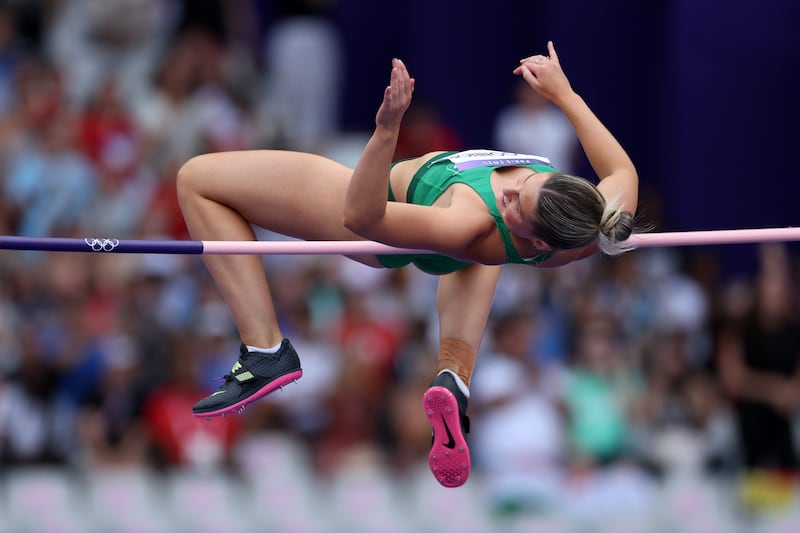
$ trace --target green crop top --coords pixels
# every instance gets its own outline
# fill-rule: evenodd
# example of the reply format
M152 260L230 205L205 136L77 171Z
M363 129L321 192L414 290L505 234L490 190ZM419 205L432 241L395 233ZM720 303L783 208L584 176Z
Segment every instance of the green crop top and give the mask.
M496 198L491 186L490 178L492 171L496 168L507 166L522 166L540 172L556 172L547 159L535 156L480 150L472 150L465 152L445 152L434 157L424 165L413 177L407 192L407 202L419 205L431 205L451 184L462 183L469 186L480 195L494 219L496 225L503 241L508 263L538 265L552 256L551 252L540 254L530 259L524 259L514 247L510 232L503 220L496 205ZM451 273L472 264L439 254L377 255L380 263L387 268L398 268L412 263L423 271L436 275ZM390 187L389 194L389 201L396 201Z

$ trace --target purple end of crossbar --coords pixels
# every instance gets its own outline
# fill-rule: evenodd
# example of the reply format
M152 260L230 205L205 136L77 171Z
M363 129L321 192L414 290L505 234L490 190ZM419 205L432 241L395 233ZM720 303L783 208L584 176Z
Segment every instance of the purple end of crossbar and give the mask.
M128 253L183 254L203 254L203 241L137 240L122 240L106 238L47 238L8 236L0 237L0 249L64 252Z

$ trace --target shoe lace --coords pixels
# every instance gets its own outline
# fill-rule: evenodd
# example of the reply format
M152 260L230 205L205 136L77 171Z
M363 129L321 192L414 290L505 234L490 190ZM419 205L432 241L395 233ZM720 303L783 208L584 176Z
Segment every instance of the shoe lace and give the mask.
M228 373L222 376L213 378L215 380L219 381L223 381L227 383L235 380L235 376L232 368L231 372Z

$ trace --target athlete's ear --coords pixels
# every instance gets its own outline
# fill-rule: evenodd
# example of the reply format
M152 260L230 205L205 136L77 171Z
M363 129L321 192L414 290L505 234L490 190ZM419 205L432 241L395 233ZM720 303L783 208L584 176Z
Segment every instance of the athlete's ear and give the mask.
M531 241L533 245L535 250L541 252L548 252L552 250L552 246L542 240L534 237Z

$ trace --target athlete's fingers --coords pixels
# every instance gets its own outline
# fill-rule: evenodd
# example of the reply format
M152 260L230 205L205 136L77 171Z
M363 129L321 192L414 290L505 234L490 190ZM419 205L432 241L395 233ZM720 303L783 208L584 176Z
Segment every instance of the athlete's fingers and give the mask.
M398 88L398 94L408 98L410 97L415 85L415 80L411 77L405 64L399 59L395 59L394 62L398 72L397 84Z
M533 71L527 65L522 65L519 69L522 76L532 87L536 88L541 87L541 83L538 79Z
M402 77L404 81L408 81L410 78L407 67L406 66L402 60L398 58L399 59L396 59L397 66L399 67L401 76Z
M528 62L540 63L549 59L547 56L540 54L539 54L527 57L520 60L520 63L530 63Z
M547 41L547 46L550 57L551 60L557 64L561 64L559 62L558 56L555 49L554 44L552 40Z

